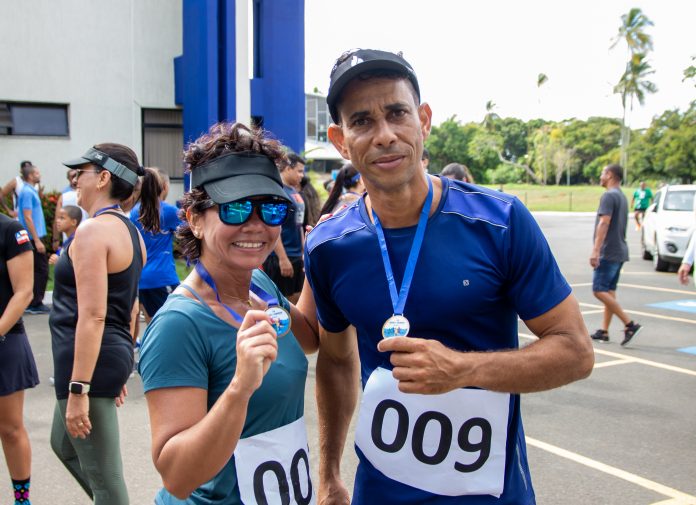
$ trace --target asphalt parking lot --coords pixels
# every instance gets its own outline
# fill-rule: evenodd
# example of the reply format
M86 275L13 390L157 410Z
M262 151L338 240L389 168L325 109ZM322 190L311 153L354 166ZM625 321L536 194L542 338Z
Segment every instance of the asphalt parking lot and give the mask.
M628 233L631 259L624 267L617 293L623 308L645 328L627 347L620 347L621 323L615 320L610 329L610 343L595 344L596 366L590 378L557 390L523 396L522 409L532 476L539 504L674 505L696 504L696 308L696 290L692 284L685 288L678 284L675 273L656 273L649 262L639 258L639 233L631 228ZM49 437L55 395L48 379L52 371L50 340L46 315L27 316L25 320L43 383L26 394L25 416L33 448L32 503L81 505L91 503L50 450ZM594 216L587 214L537 214L537 218L548 239L564 274L572 285L591 333L601 322L601 304L592 296L589 257ZM148 417L140 380L137 375L129 379L129 398L119 415L122 451L131 504L151 504L160 482L151 462ZM317 427L314 399L314 358L310 356L310 371L306 394L306 413L313 471L316 481ZM351 486L357 458L349 441L344 454L343 476ZM533 338L524 324L520 323L521 343L528 343ZM5 465L0 463L0 482L6 482L9 498L9 479ZM6 500L0 485L0 504Z

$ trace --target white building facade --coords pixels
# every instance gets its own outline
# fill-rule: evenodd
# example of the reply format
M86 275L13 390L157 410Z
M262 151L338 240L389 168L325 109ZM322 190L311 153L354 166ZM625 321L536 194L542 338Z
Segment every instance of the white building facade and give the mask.
M30 160L41 169L43 186L48 190L58 190L66 186L66 169L60 162L80 155L89 147L102 142L118 142L132 147L144 165L167 164L160 167L176 177L181 174L181 115L175 103L174 58L182 53L182 0L8 0L0 3L0 165L0 185L18 174L21 160ZM173 184L171 200L181 195L180 184Z

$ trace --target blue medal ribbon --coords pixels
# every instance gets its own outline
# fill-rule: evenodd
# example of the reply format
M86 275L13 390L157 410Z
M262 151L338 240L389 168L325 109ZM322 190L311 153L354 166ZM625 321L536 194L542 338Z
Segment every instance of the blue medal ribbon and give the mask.
M219 295L216 285L212 277L207 270L199 260L195 265L195 269L198 274L211 288L215 294L217 300L227 311L233 318L237 322L241 324L243 320L242 316L241 316L231 308L222 302Z
M62 252L69 244L74 238L74 233L68 237L65 241L55 252L56 255L60 256Z
M250 290L266 303L267 303L269 308L275 306L279 306L279 302L277 298L266 292L264 289L252 282L250 286Z
M95 212L93 217L96 217L110 210L120 209L120 204L115 204L113 205L101 208Z
M415 235L412 243L404 273L401 287L398 293L389 257L386 241L382 227L374 208L372 210L376 232L377 234L383 262L390 293L394 315L403 315L405 304L409 292L421 246L423 241L433 197L433 187L430 177L426 176L428 183L428 193L421 211Z

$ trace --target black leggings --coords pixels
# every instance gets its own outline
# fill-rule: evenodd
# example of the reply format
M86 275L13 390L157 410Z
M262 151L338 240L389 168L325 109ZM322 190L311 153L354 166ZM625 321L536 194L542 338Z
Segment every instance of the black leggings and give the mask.
M123 474L120 446L118 422L114 398L90 398L89 414L92 427L90 435L85 439L71 437L66 430L65 419L67 400L57 400L54 415L51 436L51 445L54 452L83 489L94 501L94 505L129 505L129 500Z

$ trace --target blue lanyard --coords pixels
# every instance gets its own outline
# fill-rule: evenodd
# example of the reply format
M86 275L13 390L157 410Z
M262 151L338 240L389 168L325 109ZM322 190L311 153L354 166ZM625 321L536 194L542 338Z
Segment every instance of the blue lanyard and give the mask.
M93 217L96 217L110 210L112 210L119 209L120 205L119 204L115 204L113 205L101 208L95 212Z
M73 232L66 240L56 251L56 255L60 256L62 252L63 248L64 250L74 238L74 234Z
M395 281L390 261L386 242L383 230L378 217L373 208L372 212L374 217L374 222L379 242L381 253L390 293L393 309L395 315L402 315L413 277L421 246L423 241L430 209L433 197L433 189L430 177L426 176L428 183L428 193L420 215L415 235L412 243L403 277L402 284L398 296Z
M279 306L279 302L277 298L268 293L259 286L258 286L252 282L250 286L250 290L265 302L266 302L269 308L275 306Z
M227 311L233 318L237 322L241 324L244 319L240 315L228 306L222 302L219 296L217 288L215 283L211 276L199 260L195 265L195 269L198 274L211 288L214 292L217 300Z

